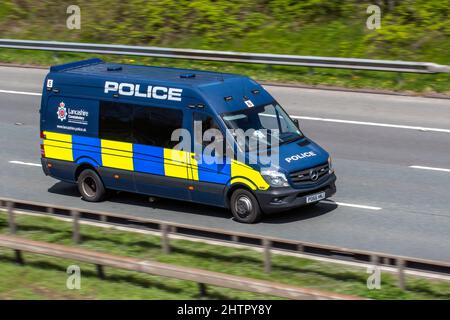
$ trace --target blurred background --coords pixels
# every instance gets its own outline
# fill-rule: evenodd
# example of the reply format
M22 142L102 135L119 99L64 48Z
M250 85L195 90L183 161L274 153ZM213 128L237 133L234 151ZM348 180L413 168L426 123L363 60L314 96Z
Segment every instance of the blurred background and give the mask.
M187 268L194 268L322 291L373 299L450 299L449 213L448 209L450 130L450 73L409 73L251 64L128 56L8 49L0 48L0 165L0 196L52 204L105 211L128 216L115 224L120 230L100 223L87 214L80 230L76 231L75 220L44 217L51 207L34 207L39 216L22 214L30 205L20 205L13 229L10 200L0 200L0 238L14 233L25 239L98 251ZM302 120L302 128L331 153L338 172L339 193L336 201L272 217L260 225L244 226L231 221L229 211L164 199L149 202L149 197L120 193L100 205L81 201L76 187L44 177L40 165L39 109L43 82L49 66L93 57L116 62L199 69L245 74L265 84L295 118ZM123 1L101 0L0 0L0 38L133 45L246 52L429 62L450 66L450 0L340 0L135 0ZM110 268L103 269L91 263L77 263L82 271L82 289L69 287L68 268L75 261L26 253L22 257L9 248L0 248L0 299L269 299L285 297L247 292L189 281ZM196 225L233 232L306 241L309 252L299 245L284 255L267 245L255 248L260 238L233 237L225 246L222 233L206 242L208 232L190 230L185 225ZM185 236L162 238L158 228L148 230L135 221L136 217L158 219L184 224ZM411 263L412 273L404 273L404 256L420 259L438 259L433 269L418 263ZM80 28L68 28L68 8L74 5L80 9ZM372 265L379 263L392 270L374 278L381 287L370 287ZM371 254L349 254L352 248L401 255L400 259L377 257ZM365 94L351 90L309 90L302 87L347 88L396 94ZM377 5L381 14L379 28L369 28L373 20L368 8ZM445 275L428 274L417 276L417 270L440 271ZM51 208L56 214L67 218L71 211ZM433 99L417 96L440 96L448 99ZM323 249L322 244L343 248ZM355 268L353 260L364 264ZM319 243L317 250L311 243Z
M289 0L221 0L209 1L201 0L115 1L105 0L83 1L55 1L3 0L0 6L0 38L71 41L101 43L145 45L184 48L341 57L409 60L450 64L450 22L449 15L450 1L446 0L388 0L368 1L344 0L340 1L312 0L297 1ZM352 87L363 87L426 92L449 92L449 75L404 75L399 79L398 75L390 73L334 70L229 64L225 63L199 62L129 57L113 57L114 61L123 60L129 62L220 70L247 74L261 80L296 82ZM58 53L0 50L0 61L47 65L63 62L84 56L64 53ZM66 27L67 7L73 3L81 8L81 28L71 30ZM366 11L369 5L377 5L381 10L381 28L371 30L365 25L370 15Z

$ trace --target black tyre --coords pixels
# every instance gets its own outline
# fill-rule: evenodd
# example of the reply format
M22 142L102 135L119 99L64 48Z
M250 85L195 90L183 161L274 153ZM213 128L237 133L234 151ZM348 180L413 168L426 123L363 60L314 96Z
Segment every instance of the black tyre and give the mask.
M86 169L81 172L78 178L77 182L79 191L83 199L90 202L97 202L101 201L105 198L106 194L106 190L103 183L100 178L96 172L90 169Z
M262 212L260 208L259 204L257 200L253 194L247 190L243 189L238 189L233 192L230 201L230 205L232 213L235 219L236 220L242 223L255 223L262 219Z

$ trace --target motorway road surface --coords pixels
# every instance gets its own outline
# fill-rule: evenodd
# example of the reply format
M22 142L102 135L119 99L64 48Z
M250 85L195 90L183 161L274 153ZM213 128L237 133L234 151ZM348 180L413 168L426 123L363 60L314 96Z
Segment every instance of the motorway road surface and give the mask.
M44 175L40 167L38 114L42 81L46 71L40 69L0 67L0 179L0 196L123 213L191 224L208 226L340 246L437 260L450 261L450 100L414 97L330 91L276 86L266 87L293 117L298 117L303 131L311 138L327 149L333 157L338 179L337 185L338 191L331 201L312 208L301 208L288 212L270 216L257 225L239 224L231 219L230 213L223 209L162 199L150 204L145 196L121 193L102 203L92 204L81 200L75 186L57 181Z

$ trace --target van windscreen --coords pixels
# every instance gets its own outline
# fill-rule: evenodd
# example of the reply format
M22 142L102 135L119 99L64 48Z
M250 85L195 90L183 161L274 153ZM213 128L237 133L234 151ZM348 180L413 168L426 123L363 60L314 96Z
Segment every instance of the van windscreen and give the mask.
M270 147L274 138L278 144L282 144L297 140L303 137L302 133L279 104L275 103L256 107L253 107L229 113L222 113L221 116L225 124L235 137L234 130L241 130L252 133L246 135L252 139L259 139L259 143L263 143ZM236 140L239 146L249 152L249 144L242 141Z

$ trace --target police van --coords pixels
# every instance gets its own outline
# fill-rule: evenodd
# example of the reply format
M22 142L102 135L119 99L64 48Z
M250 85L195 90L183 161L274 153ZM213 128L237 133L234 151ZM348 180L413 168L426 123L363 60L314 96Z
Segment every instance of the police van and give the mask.
M336 193L336 179L329 154L318 145L306 137L298 127L298 121L292 120L275 99L260 85L248 77L239 75L193 70L107 63L99 59L91 59L51 67L45 79L40 110L41 160L44 173L59 180L77 184L83 200L94 202L102 201L110 190L128 191L153 196L206 204L230 209L235 219L240 222L253 223L259 220L264 213L271 213L316 203ZM264 140L269 153L278 159L277 163L265 164L258 160L250 161L250 139L239 140L233 130L253 130L253 137ZM209 141L225 143L226 152L203 153L209 146L203 141L207 131L213 129L224 136ZM191 134L174 141L174 133L178 130ZM182 143L192 148L185 150L178 147ZM210 156L224 161L207 161Z

